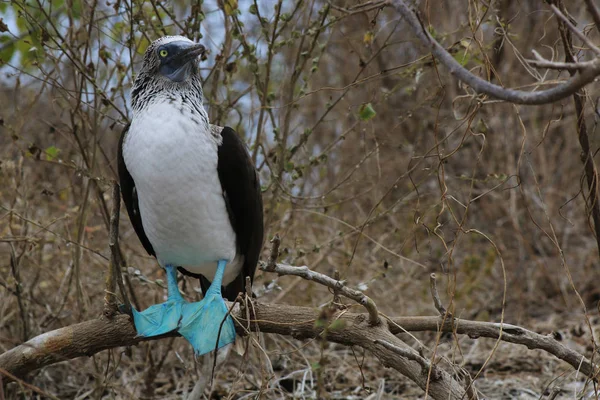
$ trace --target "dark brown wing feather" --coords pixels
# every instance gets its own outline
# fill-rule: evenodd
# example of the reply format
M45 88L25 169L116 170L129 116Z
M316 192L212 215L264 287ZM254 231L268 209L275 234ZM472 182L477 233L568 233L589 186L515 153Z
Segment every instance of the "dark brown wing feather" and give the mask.
M225 200L229 214L230 221L236 235L237 245L239 253L245 257L242 272L235 280L225 287L223 295L232 302L240 292L245 292L245 280L246 276L253 280L263 243L264 228L263 223L263 207L261 189L258 174L243 142L232 128L226 126L221 133L223 141L218 150L218 165L217 169L223 190Z

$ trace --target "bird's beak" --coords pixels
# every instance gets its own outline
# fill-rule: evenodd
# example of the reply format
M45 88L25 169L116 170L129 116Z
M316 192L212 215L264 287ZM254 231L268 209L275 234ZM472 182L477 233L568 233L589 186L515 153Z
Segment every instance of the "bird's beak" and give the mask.
M201 44L192 44L187 48L182 50L174 57L174 61L178 64L182 66L188 63L188 62L196 60L200 56L201 56L206 52L206 48Z
M206 49L202 44L180 42L176 44L179 48L176 54L165 62L161 64L160 73L175 82L182 82L188 79L192 69L191 67L198 58L206 52Z

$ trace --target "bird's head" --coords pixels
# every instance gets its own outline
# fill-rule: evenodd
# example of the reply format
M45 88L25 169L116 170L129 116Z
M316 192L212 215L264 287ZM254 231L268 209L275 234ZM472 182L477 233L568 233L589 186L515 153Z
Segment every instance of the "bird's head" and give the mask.
M134 106L140 96L144 94L156 93L163 89L170 91L186 90L198 91L201 97L201 85L200 72L197 60L207 51L204 46L182 36L165 36L154 41L149 45L145 53L142 65L133 85L132 94L132 99Z
M167 79L173 82L183 82L189 79L193 75L199 74L199 70L196 60L207 51L204 46L182 36L166 36L152 42L146 50L140 75L144 72L153 75L157 78Z

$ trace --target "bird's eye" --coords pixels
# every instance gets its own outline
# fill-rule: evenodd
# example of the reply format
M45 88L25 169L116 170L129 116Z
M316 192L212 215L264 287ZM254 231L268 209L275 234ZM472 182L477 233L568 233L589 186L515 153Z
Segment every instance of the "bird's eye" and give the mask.
M159 51L159 55L163 58L167 56L168 55L168 51L165 49L163 49Z

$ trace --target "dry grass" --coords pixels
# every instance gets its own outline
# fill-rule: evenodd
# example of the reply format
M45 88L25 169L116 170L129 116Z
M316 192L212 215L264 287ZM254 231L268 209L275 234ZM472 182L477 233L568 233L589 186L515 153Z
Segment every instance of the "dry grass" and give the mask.
M428 274L437 272L445 304L460 317L484 321L505 321L543 332L561 331L569 345L590 356L596 347L588 329L598 320L598 251L585 204L586 193L572 99L541 107L524 107L490 101L477 102L441 67L433 64L391 8L348 15L334 7L321 19L327 2L304 2L276 41L288 40L267 63L269 42L246 1L239 1L247 44L234 35L235 19L208 1L203 5L202 41L211 49L205 91L212 120L235 127L257 153L264 192L268 238L277 231L283 239L282 260L331 275L337 269L350 285L366 291L386 315L428 315L436 313L428 293ZM105 206L111 202L109 184L115 177L117 141L129 109L125 100L141 56L134 51L162 33L156 12L170 34L195 25L189 9L172 5L180 27L160 8L123 4L119 8L81 3L78 15L58 6L52 19L66 40L40 45L40 23L52 39L58 36L36 10L42 2L25 7L18 1L8 6L23 13L23 26L35 28L33 45L24 31L10 32L25 39L15 42L24 47L36 45L38 50L3 60L0 96L0 353L43 332L95 317L102 312L108 248ZM324 393L329 398L423 398L421 389L358 348L266 335L259 338L263 350L253 347L246 359L234 354L217 374L212 398L316 398ZM494 68L505 86L529 85L535 80L519 60L533 49L562 61L557 25L544 3L501 1L487 12L480 1L423 2L424 18L434 26L436 37L475 73L485 76ZM180 398L191 391L201 368L182 339L168 339L52 365L30 374L30 383L61 399ZM474 385L490 398L537 398L557 385L567 390L556 398L570 398L594 391L568 366L540 352L504 344L493 350L495 341L451 337L424 334L417 336L428 349L457 363L478 378ZM161 301L165 293L156 281L165 277L155 261L145 254L126 217L121 217L121 244L134 294L142 308ZM318 307L331 301L331 292L311 282L259 273L254 287L261 301ZM599 148L596 107L599 84L589 86L585 118L595 152ZM13 383L3 389L8 399L43 398ZM568 7L582 28L588 19L581 0ZM368 122L358 118L360 106L370 102L378 114ZM198 283L186 278L184 286L190 298L198 298ZM244 52L244 45L259 43L256 64ZM80 71L89 61L93 65L85 72L99 83L96 93ZM260 10L273 27L277 12L261 3ZM266 100L256 80L264 84L269 70L269 93ZM254 142L262 109L264 125L259 143ZM136 34L132 52L127 48L131 26ZM319 32L305 35L293 34L309 27ZM503 39L493 35L504 27L509 32ZM585 30L598 43L598 31ZM102 44L111 55L102 61ZM226 62L213 56L226 53Z

